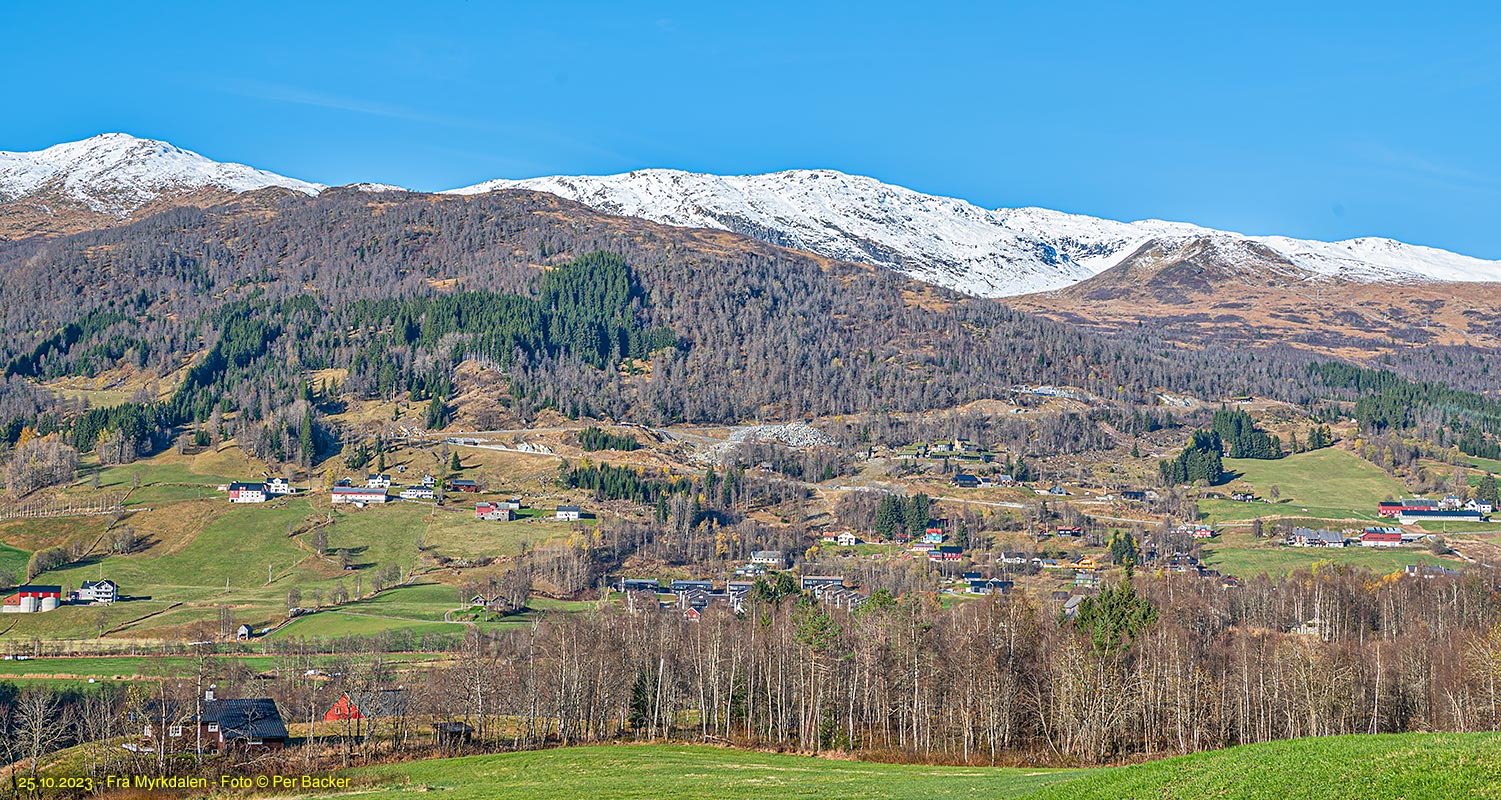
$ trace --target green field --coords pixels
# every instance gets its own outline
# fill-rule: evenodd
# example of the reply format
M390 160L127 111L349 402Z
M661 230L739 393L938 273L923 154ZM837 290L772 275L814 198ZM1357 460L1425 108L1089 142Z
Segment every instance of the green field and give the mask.
M1060 770L879 764L696 746L640 745L571 748L384 765L352 772L361 798L388 800L437 792L449 800L547 800L586 797L638 800L666 797L682 800L839 798L843 800L984 798L1188 800L1192 798L1295 800L1334 798L1432 798L1501 796L1501 734L1421 734L1341 736L1257 744L1122 767L1091 770Z
M1333 563L1368 569L1381 574L1390 573L1410 564L1430 563L1459 569L1464 566L1451 559L1441 559L1431 554L1425 546L1411 546L1396 548L1355 546L1343 548L1302 548L1283 545L1275 538L1257 539L1245 528L1229 528L1214 539L1201 544L1204 564L1225 574L1245 578L1260 574L1276 575L1285 574L1322 563Z
M1399 497L1406 493L1403 486L1376 466L1342 450L1327 448L1274 460L1224 459L1226 474L1253 486L1258 496L1269 500L1274 484L1279 490L1279 501L1270 503L1246 503L1209 499L1200 502L1200 508L1214 524L1247 520L1257 517L1288 516L1335 520L1377 520L1377 502L1390 497Z
M899 798L915 800L946 800L962 798L1014 798L1051 784L1075 778L1080 773L1052 770L938 767L842 761L699 746L626 745L609 747L586 747L426 761L374 768L353 773L357 781L375 786L358 796L374 800L417 796L437 791L446 800L546 800L596 797L617 800L672 797L676 800L752 798L864 800L868 798Z
M1293 740L1245 746L1103 771L1040 791L1031 797L1050 800L1088 800L1112 798L1152 798L1156 800L1186 800L1202 798L1273 800L1322 800L1326 798L1416 800L1420 798L1501 797L1501 735L1493 734L1426 734L1362 735Z

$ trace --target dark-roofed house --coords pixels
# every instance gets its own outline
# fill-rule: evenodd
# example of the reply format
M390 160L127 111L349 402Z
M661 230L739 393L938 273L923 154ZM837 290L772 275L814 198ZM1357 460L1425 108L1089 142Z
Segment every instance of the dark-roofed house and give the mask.
M164 713L159 709L147 716L143 732L146 738L155 739L158 732L151 724L151 717L164 717L167 721L166 740L160 746L171 748L170 740L180 741L190 749L199 745L222 752L232 749L280 750L285 747L288 733L275 702L271 698L215 699L212 690L208 690L195 719L190 705L182 715L170 706Z

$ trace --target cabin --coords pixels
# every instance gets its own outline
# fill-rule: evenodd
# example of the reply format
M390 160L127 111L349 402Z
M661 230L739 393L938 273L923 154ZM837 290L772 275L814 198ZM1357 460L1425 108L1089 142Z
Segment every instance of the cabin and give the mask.
M388 489L391 485L391 479L389 475L384 473L367 475L366 488L375 489Z
M623 592L645 592L658 593L662 590L658 581L654 579L640 579L622 578L619 589Z
M1055 529L1057 536L1081 537L1085 530L1079 526L1059 526Z
M11 595L7 596L0 607L0 612L9 613L40 613L54 610L63 602L63 591L61 586L25 584L16 588Z
M398 717L405 715L407 708L406 695L402 689L384 689L371 691L345 691L323 715L323 721L330 722Z
M385 490L367 487L335 486L330 489L330 502L337 504L356 504L356 505L385 503L389 498Z
M247 641L253 637L253 629L247 624L242 623L236 630L235 635L235 639L239 641Z
M479 490L479 486L475 481L466 479L453 479L448 482L448 490L452 491L468 493L477 493Z
M1126 502L1139 503L1146 503L1146 493L1142 491L1127 490L1120 493L1120 499Z
M234 503L265 503L268 497L265 484L259 483L235 482L228 485L227 489L229 502Z
M482 502L476 504L475 511L476 519L488 521L509 521L515 518L515 511L508 509L502 508L496 503Z
M576 506L558 506L555 511L555 519L558 521L579 521L582 516L582 511L580 507Z
M673 580L669 586L669 591L676 594L681 594L695 590L707 592L712 591L713 587L713 581L709 580Z
M264 485L265 494L272 496L283 496L296 494L296 490L286 478L280 477L274 477L267 480Z
M963 473L954 475L951 481L951 485L960 488L975 488L980 486L980 482L979 478L973 475Z
M114 581L107 579L103 579L96 581L84 581L78 590L73 593L73 601L81 604L110 605L118 600L118 586Z
M441 748L460 746L469 742L475 733L474 728L466 723L453 721L431 723L435 743Z

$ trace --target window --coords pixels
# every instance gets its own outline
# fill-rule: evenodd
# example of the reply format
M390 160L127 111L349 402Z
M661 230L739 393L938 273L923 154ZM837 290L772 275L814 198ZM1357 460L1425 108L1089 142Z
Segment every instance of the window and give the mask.
M247 738L247 744L253 746L258 746L263 744L263 740L259 738Z
M179 725L169 726L169 736L173 738L180 738L183 734L183 726Z
M219 730L219 724L216 722L211 722L207 724L207 731L210 733L217 733Z

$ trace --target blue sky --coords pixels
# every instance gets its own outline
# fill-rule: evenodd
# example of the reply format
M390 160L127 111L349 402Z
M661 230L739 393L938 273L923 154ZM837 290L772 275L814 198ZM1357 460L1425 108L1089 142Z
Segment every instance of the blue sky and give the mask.
M741 174L809 166L839 169L993 207L1035 205L1120 219L1167 218L1246 232L1330 239L1377 234L1501 259L1501 7L1493 3L1189 3L586 3L510 4L497 2L213 3L60 4L11 0L0 6L4 85L0 150L29 150L110 130L163 139L207 155L331 184L370 180L438 190L496 177L610 173L648 166Z

